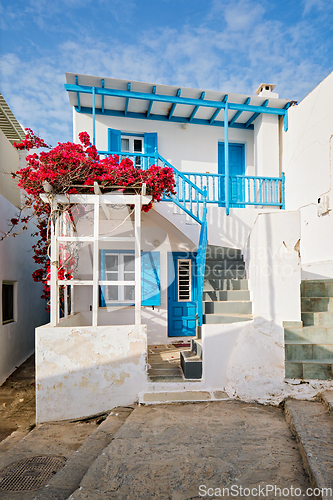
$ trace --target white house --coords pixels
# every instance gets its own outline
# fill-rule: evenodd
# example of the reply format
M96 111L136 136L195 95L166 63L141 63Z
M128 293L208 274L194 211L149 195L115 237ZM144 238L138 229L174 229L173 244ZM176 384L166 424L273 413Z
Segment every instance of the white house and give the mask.
M331 165L332 111L332 74L298 106L291 100L279 99L273 85L262 84L253 96L158 85L66 73L66 87L73 110L74 142L81 131L87 131L100 154L132 158L137 167L145 168L153 163L174 168L177 195L156 204L149 213L140 213L141 205L150 202L144 194L121 195L95 187L95 195L73 195L69 202L83 205L83 215L76 222L75 231L62 220L54 223L51 261L56 263L61 250L71 251L78 262L73 281L57 281L55 265L51 279L51 324L37 329L37 415L39 420L86 415L135 401L181 400L183 394L191 393L197 399L217 399L230 396L276 402L295 390L284 381L289 378L332 379L332 295L329 281L332 277L332 246L323 233L333 226L329 209ZM179 381L149 378L147 372L147 346L170 345L185 339L192 339L191 352L183 353L182 364L185 378ZM322 292L317 296L308 287L301 305L300 289L301 277L321 279ZM67 316L59 321L59 285L67 290ZM69 201L65 197L48 196L54 208ZM314 127L316 137L312 146L310 138ZM327 127L319 120L326 115ZM320 140L319 152L312 150ZM316 326L321 328L317 339Z
M33 242L30 232L26 231L16 237L7 237L0 242L1 311L0 334L0 384L2 384L13 371L34 352L35 328L47 321L48 316L45 311L45 306L40 298L42 291L41 284L33 283L31 276L36 267L32 259L32 247ZM16 218L21 204L21 192L10 175L24 165L24 157L20 159L20 154L13 146L14 141L21 142L25 136L24 131L14 116L2 95L0 93L0 173L1 177L0 190L0 233L1 237L8 231L10 219Z

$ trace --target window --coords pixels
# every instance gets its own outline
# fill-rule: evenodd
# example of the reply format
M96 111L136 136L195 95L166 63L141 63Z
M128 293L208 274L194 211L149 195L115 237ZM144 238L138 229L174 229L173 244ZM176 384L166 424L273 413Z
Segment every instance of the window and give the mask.
M100 258L101 268L101 280L110 282L110 284L100 286L100 307L116 305L134 305L135 299L135 285L131 284L127 285L126 282L135 281L135 256L133 251L123 251L101 250ZM142 252L141 257L141 302L142 306L160 306L160 252ZM123 283L117 285L117 281Z
M2 324L6 324L14 321L14 282L3 282L2 285Z
M110 282L125 281L135 281L135 271L134 273L135 259L134 254L118 253L105 253L104 266L105 264L105 280ZM116 303L132 303L135 299L135 285L121 285L113 284L105 286L105 301L109 303L113 302Z
M179 259L178 262L178 302L184 301L188 302L191 301L191 259Z
M142 154L143 152L143 137L127 136L122 134L121 137L121 151L124 152L134 153L138 153ZM141 168L142 166L142 157L138 156L133 158L133 162L137 168Z

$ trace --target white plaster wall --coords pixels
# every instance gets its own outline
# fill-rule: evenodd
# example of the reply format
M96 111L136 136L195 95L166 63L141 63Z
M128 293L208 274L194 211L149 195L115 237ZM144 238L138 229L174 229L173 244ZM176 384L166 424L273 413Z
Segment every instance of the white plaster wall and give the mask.
M33 282L31 274L37 268L32 259L33 252L31 247L34 242L30 235L33 230L24 232L15 237L9 237L0 242L0 285L4 281L15 281L14 289L15 293L14 316L15 321L7 324L2 325L2 310L0 320L0 384L24 361L34 352L34 328L48 321L48 315L45 310L46 303L40 298L43 288L41 284ZM6 232L8 228L8 221L17 215L17 209L0 194L0 232ZM2 300L0 300L0 308L2 308ZM0 287L0 296L3 291Z
M20 154L7 139L2 130L0 130L0 174L1 178L0 187L0 194L17 207L20 205L20 191L17 187L17 183L12 179L11 172L16 172L20 167Z
M85 327L76 325L55 327L45 325L36 329L36 419L37 423L55 420L61 420L88 416L111 409L117 406L129 405L137 401L139 392L145 391L147 381L145 368L147 350L145 325L138 326L132 325L115 326ZM70 322L78 323L77 317L73 317Z
M137 133L158 132L158 152L175 167L181 171L218 173L218 142L224 142L224 128L189 124L184 130L181 123L174 123L145 120L122 117L115 117L96 115L96 146L98 150L108 150L108 128L114 128L126 132ZM254 175L254 159L253 130L246 130L229 128L229 142L245 143L245 162L247 175ZM74 140L77 141L79 132L86 131L92 136L92 115L84 115L74 111Z
M255 175L260 176L264 176L279 177L279 117L275 115L268 115L260 114L254 122L254 132L255 154Z
M286 175L286 210L301 210L301 242L302 278L307 279L333 278L333 219L332 210L323 216L318 216L318 198L328 196L330 210L333 206L332 194L332 158L333 136L333 72L317 86L303 101L289 109L289 127L287 132L282 132L282 167Z

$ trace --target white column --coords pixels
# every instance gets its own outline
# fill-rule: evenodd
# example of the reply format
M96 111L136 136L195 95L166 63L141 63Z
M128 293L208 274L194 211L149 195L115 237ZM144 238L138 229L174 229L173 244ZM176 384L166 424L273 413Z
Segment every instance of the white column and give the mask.
M99 296L99 234L99 196L95 194L94 207L94 230L93 253L93 293L92 316L92 326L98 326L98 318Z
M56 326L59 321L59 298L58 275L59 253L58 245L59 227L59 222L57 210L57 202L53 199L51 207L51 263L50 268L51 272L50 299L50 322L52 326Z
M135 198L135 324L140 326L141 322L141 195L136 195Z

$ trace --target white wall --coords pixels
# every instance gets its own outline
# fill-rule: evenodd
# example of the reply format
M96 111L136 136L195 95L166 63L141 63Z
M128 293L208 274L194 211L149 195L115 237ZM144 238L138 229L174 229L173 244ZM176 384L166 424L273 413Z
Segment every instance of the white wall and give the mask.
M276 115L260 114L254 122L255 161L255 175L260 176L264 176L279 177L279 117Z
M180 170L190 172L203 172L218 173L218 142L224 142L224 127L219 127L188 124L187 128L183 129L181 123L170 123L166 122L96 115L96 146L98 150L108 150L108 128L113 128L123 131L135 133L158 132L158 152L175 167ZM245 143L245 162L247 175L255 175L254 166L254 159L253 130L246 130L229 128L229 142ZM92 136L92 115L81 114L74 111L74 140L77 141L79 132L86 131Z
M139 326L132 325L116 326L85 327L77 325L81 320L77 315L65 321L66 326L53 327L46 325L36 329L36 419L37 423L49 421L84 417L112 409L113 407L131 404L137 400L139 392L144 391L147 383L145 367L147 350L145 325Z
M291 107L288 112L289 116L289 127L287 132L282 132L283 149L282 154L282 166L286 176L286 210L301 210L301 245L302 279L333 278L333 214L330 210L326 215L318 216L318 198L328 196L330 209L333 209L332 176L333 119L333 101L332 97L333 79L333 72L323 81L302 101L296 106Z
M16 181L12 179L11 172L16 172L20 167L20 154L7 139L2 130L0 130L0 174L1 178L0 187L0 194L18 208L20 204L20 191L17 187Z
M40 297L43 290L42 284L34 282L31 276L36 267L32 259L33 252L32 248L33 240L30 235L33 229L24 232L15 237L9 237L0 242L0 285L4 281L10 281L15 282L14 287L15 292L14 313L15 322L2 325L2 312L0 320L0 385L34 350L34 328L48 321L48 315L45 310L46 304ZM0 194L0 231L4 232L8 230L8 221L17 215L17 209ZM1 285L0 294L3 292ZM2 310L2 299L0 307Z

